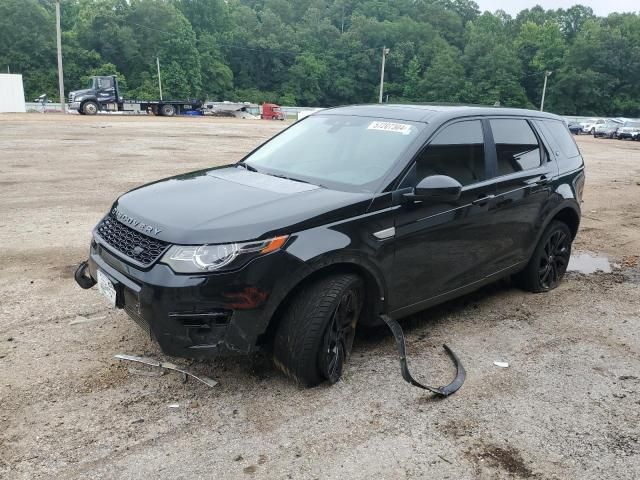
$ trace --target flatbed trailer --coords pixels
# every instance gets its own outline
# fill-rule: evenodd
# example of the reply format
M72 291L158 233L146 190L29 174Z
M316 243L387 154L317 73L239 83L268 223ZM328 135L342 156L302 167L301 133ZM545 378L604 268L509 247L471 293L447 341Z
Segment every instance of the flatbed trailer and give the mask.
M69 97L69 109L74 110L83 115L94 115L100 112L112 112L147 113L164 116L170 116L179 115L191 110L199 110L202 106L202 101L196 99L184 100L148 100L124 99L120 94L117 78L114 74L110 76L97 76L91 77L91 86L87 89L70 92Z

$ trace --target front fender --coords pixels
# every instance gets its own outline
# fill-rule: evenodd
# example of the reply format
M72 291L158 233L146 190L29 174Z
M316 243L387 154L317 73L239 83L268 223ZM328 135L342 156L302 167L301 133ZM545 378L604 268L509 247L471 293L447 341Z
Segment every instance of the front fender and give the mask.
M369 317L375 317L384 312L387 295L387 286L383 272L389 267L393 259L393 250L391 244L374 240L368 235L349 231L338 226L329 227L323 226L298 233L287 243L286 252L297 267L286 272L286 277L272 293L272 300L268 316L272 317L285 300L293 293L298 286L322 273L351 271L363 276L367 285L371 302L367 305Z

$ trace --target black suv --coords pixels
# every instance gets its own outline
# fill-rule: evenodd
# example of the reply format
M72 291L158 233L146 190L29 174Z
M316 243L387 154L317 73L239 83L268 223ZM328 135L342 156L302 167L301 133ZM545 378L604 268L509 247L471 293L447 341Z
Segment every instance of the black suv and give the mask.
M209 357L221 354L247 354L262 348L272 349L276 365L296 382L308 386L339 379L350 352L356 326L379 324L382 313L396 319L464 294L510 274L526 289L538 293L555 288L563 277L580 220L580 203L585 177L582 157L564 122L558 116L526 110L492 108L401 105L361 105L324 110L303 119L260 146L236 164L193 172L152 183L122 195L94 229L89 258L79 266L75 278L84 289L96 284L112 305L123 309L156 340L166 354L189 357Z

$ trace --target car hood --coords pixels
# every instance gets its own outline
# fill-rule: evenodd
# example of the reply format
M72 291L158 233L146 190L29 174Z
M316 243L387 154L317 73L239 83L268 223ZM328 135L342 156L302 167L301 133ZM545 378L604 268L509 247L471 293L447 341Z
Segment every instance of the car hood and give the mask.
M155 238L174 244L198 244L236 242L292 233L364 213L369 205L373 195L369 193L356 193L339 191L250 171L240 167L229 166L215 169L199 171L162 180L140 187L123 195L114 203L111 213L128 226Z
M82 95L91 94L95 93L93 89L83 89L81 90L73 91L69 92L69 96L73 96L76 97Z

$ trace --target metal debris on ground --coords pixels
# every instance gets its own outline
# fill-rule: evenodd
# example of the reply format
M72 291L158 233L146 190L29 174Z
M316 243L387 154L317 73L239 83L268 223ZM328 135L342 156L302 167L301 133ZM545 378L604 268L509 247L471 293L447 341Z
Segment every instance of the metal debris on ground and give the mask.
M88 318L81 315L77 315L74 320L70 322L69 323L70 326L79 324L90 323L95 321L102 320L106 318L106 316L102 316L98 317Z
M509 367L509 363L507 362L498 361L494 361L493 364L498 367L503 368L507 368Z
M149 358L123 354L116 354L115 358L128 361L136 362L148 365L153 367L157 367L178 372L182 375L183 381L186 381L187 377L189 376L210 387L217 386L218 382L208 377L201 375L197 375L186 369L169 362L162 362Z
M150 377L158 377L163 376L166 372L163 370L158 371L156 370L143 370L135 368L128 368L128 372L131 374L136 375Z
M464 383L466 376L466 372L459 359L455 353L445 344L443 347L456 366L456 375L454 379L450 384L440 387L434 387L421 384L412 377L409 371L406 358L406 348L404 335L401 327L398 322L386 315L380 316L390 329L394 336L399 356L402 378L412 385L422 389L427 390L439 395L446 397L456 392Z

